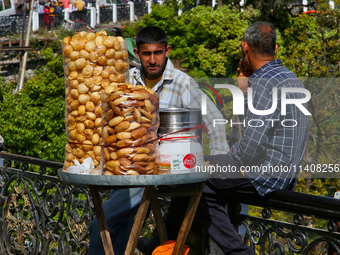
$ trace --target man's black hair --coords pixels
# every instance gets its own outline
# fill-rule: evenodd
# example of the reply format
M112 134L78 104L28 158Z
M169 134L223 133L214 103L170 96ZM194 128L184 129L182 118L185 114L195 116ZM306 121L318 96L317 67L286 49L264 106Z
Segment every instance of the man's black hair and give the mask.
M150 27L146 27L139 31L136 37L136 44L138 50L142 44L164 44L166 48L167 46L167 36L165 32L165 31L158 27L154 26L148 26Z
M256 54L262 55L265 56L275 56L276 39L277 37L275 29L271 24L264 22L256 22L248 27L244 35L243 40L244 41L248 44L251 50Z

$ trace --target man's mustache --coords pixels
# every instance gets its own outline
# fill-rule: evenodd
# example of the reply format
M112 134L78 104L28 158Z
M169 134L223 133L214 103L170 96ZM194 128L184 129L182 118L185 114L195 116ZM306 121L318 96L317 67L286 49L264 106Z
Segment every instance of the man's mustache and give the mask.
M151 65L150 64L146 67L160 67L160 65L159 64Z

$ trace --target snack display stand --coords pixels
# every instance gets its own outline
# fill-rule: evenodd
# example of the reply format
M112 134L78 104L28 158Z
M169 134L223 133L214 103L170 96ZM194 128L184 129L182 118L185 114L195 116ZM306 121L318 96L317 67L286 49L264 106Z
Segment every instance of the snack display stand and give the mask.
M64 181L74 184L89 186L92 199L99 226L105 252L106 255L113 255L114 253L110 236L108 229L106 219L102 207L98 191L108 189L115 189L141 187L145 187L142 199L134 221L129 240L126 248L125 255L133 255L139 238L146 214L150 205L153 211L158 233L161 243L167 241L167 236L165 226L159 206L157 201L157 197L161 197L190 196L190 200L181 226L173 252L174 255L181 254L195 214L203 189L205 180L209 178L209 173L191 173L163 175L129 175L123 176L91 175L75 174L64 172L60 168L59 173L60 178ZM185 185L196 183L196 185Z
M100 30L95 33L83 31L71 37L67 36L63 39L63 60L65 79L65 119L68 143L65 147L65 155L64 168L59 171L60 178L66 182L89 187L98 221L101 236L106 254L114 254L111 240L98 191L106 189L118 189L138 187L145 188L125 252L126 255L133 255L142 227L147 212L150 205L154 213L156 223L161 243L167 241L167 237L165 227L157 200L158 196L190 196L190 201L181 227L173 254L181 254L187 236L201 196L205 180L209 177L209 173L188 173L189 169L203 165L203 150L201 146L195 139L202 136L202 118L200 109L178 109L172 108L163 110L163 119L159 113L159 98L155 91L149 88L124 82L128 80L129 72L128 56L126 43L122 37L108 36L106 30ZM163 138L171 140L171 146L166 146L164 161L158 161L158 153L162 153L158 148L158 127L163 135L187 131L194 129L198 137L183 133L181 137ZM160 175L154 174L171 172L171 161L175 162L172 169L178 171L182 168L187 173L176 173ZM179 146L187 149L183 151L177 151L176 158L172 159L172 151ZM71 29L73 24L68 22L67 26ZM85 165L79 169L78 163ZM85 172L99 175L81 174Z

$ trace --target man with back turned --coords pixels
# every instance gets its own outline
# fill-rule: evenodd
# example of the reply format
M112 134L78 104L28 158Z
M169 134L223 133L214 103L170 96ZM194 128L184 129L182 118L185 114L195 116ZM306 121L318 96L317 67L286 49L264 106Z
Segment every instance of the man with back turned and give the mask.
M275 60L275 54L277 50L275 28L266 22L256 22L247 28L241 44L243 61L239 65L237 82L238 86L245 94L245 98L251 96L254 109L261 110L270 110L273 103L272 90L277 87L277 108L272 113L265 115L256 115L247 109L244 116L245 128L243 135L239 141L233 145L229 153L225 154L206 156L206 160L217 169L226 166L236 167L237 171L233 173L219 173L213 178L209 179L206 183L196 214L198 221L225 254L250 255L254 254L254 250L243 243L233 226L224 209L226 205L236 194L260 198L280 189L292 190L298 177L298 171L294 171L302 164L303 156L305 151L308 129L308 117L294 104L286 104L286 115L282 115L281 102L281 88L297 88L302 89L303 85L293 73L283 66L281 60ZM182 210L178 204L172 203L169 210L169 218L179 216ZM304 101L305 93L292 92L285 95L289 100ZM180 226L172 224L168 232L178 231ZM248 87L252 87L252 95L247 95ZM307 105L303 102L302 106L307 109ZM270 169L279 169L279 171L271 171ZM249 120L253 120L251 124L247 124ZM256 171L248 171L248 169L256 169Z
M232 176L226 174L207 181L198 209L197 215L202 225L219 246L225 254L255 254L252 249L243 244L224 210L220 210L226 205L233 194L238 193L247 196L261 197L280 189L293 189L298 176L298 171L294 171L302 162L306 144L308 129L308 117L294 104L286 105L286 115L282 115L281 102L281 88L303 88L302 84L294 74L282 65L282 61L273 59L277 50L275 29L272 25L262 22L256 22L247 28L241 44L243 60L238 71L238 87L247 95L247 88L252 87L252 95L245 96L252 96L254 108L258 110L269 110L273 103L272 90L277 87L278 93L278 100L277 107L273 113L265 115L256 115L248 110L245 114L245 124L250 120L257 120L258 124L246 125L242 138L233 146L228 154L206 157L210 164L223 166L228 165L236 166L239 172ZM306 96L302 93L294 93L285 95L290 99L298 101ZM249 166L258 169L254 172L243 170ZM275 172L266 170L280 167L281 171ZM306 102L302 105L307 108ZM282 125L283 120L287 125Z

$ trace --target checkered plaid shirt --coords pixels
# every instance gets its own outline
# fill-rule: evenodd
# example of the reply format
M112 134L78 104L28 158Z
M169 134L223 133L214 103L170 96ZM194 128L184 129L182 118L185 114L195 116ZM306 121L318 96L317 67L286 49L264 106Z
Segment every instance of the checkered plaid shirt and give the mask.
M242 171L251 181L259 193L263 195L279 189L291 189L295 186L296 179L299 173L298 169L301 164L305 150L308 130L308 117L294 104L287 104L286 109L286 116L282 115L281 102L281 88L287 87L296 88L303 88L303 84L299 80L293 73L283 66L281 60L275 60L266 64L256 71L248 80L249 84L252 88L253 105L255 109L260 110L270 109L273 102L272 95L272 91L275 86L278 90L277 96L278 98L276 110L272 114L264 115L256 115L247 110L245 114L245 121L246 125L244 133L240 141L232 146L232 157L244 166L248 166L248 171ZM287 99L300 99L306 96L302 93L290 92L285 94ZM276 171L266 172L271 167L276 167ZM257 172L249 171L250 167L257 168ZM257 120L249 126L248 120ZM284 127L281 123L284 120L284 125L295 127ZM302 104L307 109L307 103ZM268 121L268 119L273 120L277 121Z
M161 80L152 88L159 96L159 108L201 108L201 100L203 92L198 87L197 83L191 77L177 69L175 69L169 58ZM203 115L203 120L209 131L208 135L210 140L209 144L210 154L212 155L221 154L225 154L230 150L226 139L226 131L224 125L217 125L213 128L213 119L223 119L222 115L213 103L207 98L207 115ZM129 78L130 76L130 82L134 85L141 85L145 86L144 75L141 70L141 66L136 68L130 69Z

